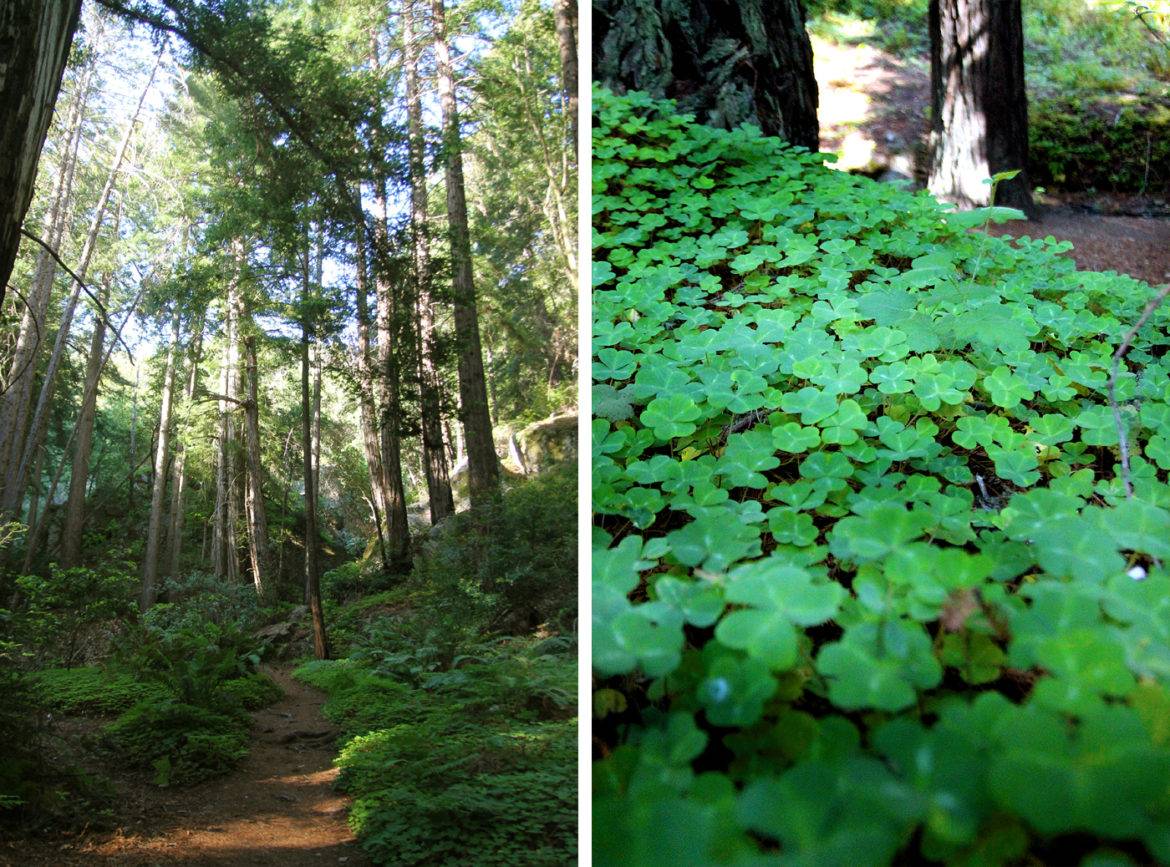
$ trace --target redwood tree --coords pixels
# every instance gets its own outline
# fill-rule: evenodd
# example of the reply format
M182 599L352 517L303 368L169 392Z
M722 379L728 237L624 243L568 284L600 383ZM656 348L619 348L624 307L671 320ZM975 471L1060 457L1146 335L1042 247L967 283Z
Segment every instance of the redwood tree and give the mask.
M0 106L0 229L0 304L4 298L20 241L20 228L32 198L38 160L46 136L80 13L81 0L23 0L0 3Z
M756 124L766 133L816 151L819 139L817 115L818 100L811 46L805 27L805 14L800 0L593 0L593 51L595 79L616 92L638 90L678 100L681 110L694 113L701 123L731 129L744 122Z
M1018 176L997 186L995 204L1018 208L1033 217L1035 212L1027 171L1028 125L1024 69L1021 0L931 0L929 11L931 42L932 115L930 170L928 188L938 198L966 208L990 205L991 186L984 181L998 172L1021 170Z

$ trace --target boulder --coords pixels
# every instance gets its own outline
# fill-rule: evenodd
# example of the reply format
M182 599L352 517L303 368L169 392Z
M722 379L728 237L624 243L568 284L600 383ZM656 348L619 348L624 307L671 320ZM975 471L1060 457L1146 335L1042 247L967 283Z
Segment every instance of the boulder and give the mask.
M556 465L576 460L578 452L578 413L574 410L553 415L530 425L517 433L515 437L519 460L525 475L542 472Z

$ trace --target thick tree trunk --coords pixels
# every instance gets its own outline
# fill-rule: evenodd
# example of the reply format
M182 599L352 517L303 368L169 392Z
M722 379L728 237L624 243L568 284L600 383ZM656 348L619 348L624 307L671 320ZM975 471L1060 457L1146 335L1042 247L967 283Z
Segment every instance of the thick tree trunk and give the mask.
M173 578L178 576L182 551L182 541L185 517L186 474L187 444L185 440L186 431L181 428L181 420L175 431L174 459L172 465L172 497L170 509L166 574ZM199 321L193 330L188 376L184 394L185 412L189 412L198 387L199 367L201 359L203 322Z
M321 602L319 580L319 535L317 509L317 490L314 483L315 471L313 464L310 382L310 328L308 318L309 285L306 278L302 300L302 317L301 358L301 397L303 474L305 493L305 584L313 625L314 651L316 659L327 659L330 655Z
M143 579L140 606L144 612L153 605L157 596L157 581L159 569L159 552L162 535L163 502L165 493L167 476L165 471L169 445L171 406L175 374L175 363L180 334L180 317L177 309L172 318L171 339L167 355L160 405L160 417L154 463L153 482L150 513L147 528L147 536L143 564Z
M578 39L577 16L577 3L573 0L555 0L555 17L562 74L562 90L566 98L566 109L569 119L572 148L576 150L578 126L578 70L577 43Z
M263 468L261 458L258 393L259 389L255 334L250 332L243 338L247 385L247 394L244 406L247 476L245 496L245 509L249 531L249 553L251 561L252 575L257 594L262 599L266 599L272 594L270 569L271 559L268 525L263 493Z
M932 114L930 173L927 189L936 197L964 208L990 205L991 187L984 181L996 173L1019 169L1020 175L997 186L995 204L1023 209L1030 217L1036 215L1027 173L1028 125L1024 69L1021 0L932 0L928 11L931 40Z
M447 40L443 0L432 0L435 59L442 119L449 243L452 263L455 330L458 343L458 371L461 419L467 442L469 470L469 492L473 506L485 503L497 496L499 483L499 463L495 451L488 405L474 284L462 161L462 147L453 68Z
M745 122L759 126L765 133L814 150L818 150L817 89L803 6L799 0L593 0L593 34L594 79L619 93L638 89L656 97L676 99L682 111L695 114L700 123L731 129Z
M0 492L0 516L17 514L24 492L25 483L36 453L42 446L57 373L63 357L81 289L80 285L74 279L72 292L66 302L55 341L26 438L18 461L14 444ZM85 279L101 231L109 201L135 129L145 100L153 84L161 58L161 53L141 94L135 110L127 126L97 203L75 273L80 280Z
M454 503L442 441L441 386L437 363L438 352L435 331L435 317L431 275L425 158L425 140L423 124L419 67L421 59L421 46L415 26L415 3L411 0L403 11L403 35L406 51L406 95L407 101L409 168L411 192L411 220L413 240L415 297L415 328L420 386L420 423L424 469L427 485L431 522L436 525L454 512Z
M23 0L0 4L0 115L3 119L0 129L0 305L4 299L20 242L20 229L33 195L37 167L79 18L81 0Z
M40 249L10 368L0 400L0 485L5 478L9 460L19 461L22 444L25 438L37 368L37 361L43 349L46 335L46 321L57 265L47 250ZM80 73L65 133L66 144L62 150L57 181L51 203L45 241L53 249L59 251L72 211L72 192L81 138L95 65L91 59Z

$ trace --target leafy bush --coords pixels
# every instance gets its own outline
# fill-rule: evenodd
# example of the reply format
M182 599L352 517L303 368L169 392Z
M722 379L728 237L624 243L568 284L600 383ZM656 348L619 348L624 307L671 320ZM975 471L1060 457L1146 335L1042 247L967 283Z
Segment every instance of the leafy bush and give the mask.
M279 701L284 694L280 686L267 675L258 672L244 675L223 682L219 688L219 702L230 707L240 707L250 710L257 710Z
M447 519L424 544L414 566L418 583L438 591L435 602L451 614L444 620L444 632L454 625L476 620L476 611L485 611L498 629L529 627L548 620L564 620L576 612L576 466L567 464L524 480L507 491L497 502Z
M195 571L178 578L167 578L162 585L159 596L167 601L156 603L144 616L144 624L160 632L170 632L202 627L206 623L245 631L259 624L269 611L260 604L253 586L243 583L227 583L208 573Z
M161 786L193 783L224 774L231 770L247 752L247 724L242 716L222 713L167 699L162 701L146 700L137 704L104 729L103 740L110 749L117 751L119 760L131 767L155 770L154 782Z
M69 667L88 656L97 656L104 651L111 621L133 614L137 578L118 568L100 570L80 567L67 569L53 567L48 577L29 575L16 577L19 604L12 614L10 626L15 639L30 650L34 662L39 665L56 663Z
M355 797L349 823L376 864L463 863L474 853L475 864L562 864L572 860L576 842L575 721L562 721L572 710L576 665L569 647L555 642L515 648L499 643L491 659L430 676L421 690L374 672L352 660L312 662L296 670L295 676L329 693L324 713L342 728L345 742L337 763L342 769L341 786Z
M112 672L97 666L69 669L45 669L31 673L28 678L38 702L45 708L54 712L73 715L108 714L121 712L142 700L149 698L160 700L168 696L166 688L159 684L140 682L129 674Z
M699 127L638 93L619 98L599 90L594 97L594 469L593 664L601 678L603 759L595 767L596 863L648 864L676 855L696 862L755 863L776 850L791 863L1008 862L1079 863L1102 839L1122 844L1142 863L1169 862L1170 574L1170 306L1155 312L1118 367L1116 425L1108 398L1113 352L1154 293L1148 285L1119 275L1078 272L1053 240L993 238L968 229L1014 214L1005 208L954 214L928 197L823 168L819 158L745 128L730 132ZM1134 494L1129 497L1119 468L1124 434Z

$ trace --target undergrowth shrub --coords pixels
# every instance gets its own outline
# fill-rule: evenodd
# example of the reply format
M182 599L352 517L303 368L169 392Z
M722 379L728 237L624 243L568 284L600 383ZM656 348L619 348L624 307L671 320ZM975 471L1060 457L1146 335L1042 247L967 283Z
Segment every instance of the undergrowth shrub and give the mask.
M449 518L427 540L415 562L414 577L422 585L436 591L436 603L451 610L447 624L474 622L478 610L486 613L493 629L520 629L551 620L566 626L576 612L576 468L571 463L522 480L505 492L498 501Z
M253 672L224 681L219 688L219 701L230 707L241 707L248 710L257 710L279 701L284 693L280 686L268 676L259 672Z
M745 127L729 132L698 126L642 94L594 96L593 433L593 665L598 677L594 787L595 863L639 866L683 856L695 863L1080 863L1103 845L1119 845L1138 863L1170 863L1170 688L1170 305L1154 312L1119 365L1110 405L1112 355L1155 292L1147 284L1117 274L1078 272L1054 240L995 238L970 229L1019 214L1002 208L956 214L926 196L826 169L819 158ZM1120 461L1130 458L1131 496Z
M82 715L119 713L146 698L163 699L170 693L162 684L142 682L125 673L115 673L96 665L71 669L46 669L30 673L28 679L39 704L52 712L73 715Z
M162 701L146 700L137 704L103 730L103 741L127 766L154 771L154 783L161 786L189 784L227 773L247 754L247 715L223 713L168 699Z

